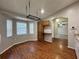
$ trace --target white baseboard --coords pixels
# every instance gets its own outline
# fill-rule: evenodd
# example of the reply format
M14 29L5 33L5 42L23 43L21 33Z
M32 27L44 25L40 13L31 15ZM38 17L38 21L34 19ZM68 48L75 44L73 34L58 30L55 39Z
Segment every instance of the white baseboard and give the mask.
M1 52L0 55L2 54L9 49L14 46L14 44L10 46Z
M75 49L75 48L68 46L68 48Z
M33 40L28 40L20 42L13 44L15 45L23 43L30 41L38 41L34 39L35 40L31 39Z
M16 43L15 43L4 50L0 53L0 56L2 54L9 49L15 45L19 44L30 41L37 41L37 38L36 40L34 39L35 40L31 39L33 40L28 40Z

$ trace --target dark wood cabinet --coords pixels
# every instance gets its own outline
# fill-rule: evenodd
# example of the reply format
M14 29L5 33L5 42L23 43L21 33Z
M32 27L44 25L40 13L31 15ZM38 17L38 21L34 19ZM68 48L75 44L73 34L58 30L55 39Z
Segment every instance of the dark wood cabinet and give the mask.
M38 40L40 41L44 41L44 27L49 25L49 22L47 21L39 21L38 24Z

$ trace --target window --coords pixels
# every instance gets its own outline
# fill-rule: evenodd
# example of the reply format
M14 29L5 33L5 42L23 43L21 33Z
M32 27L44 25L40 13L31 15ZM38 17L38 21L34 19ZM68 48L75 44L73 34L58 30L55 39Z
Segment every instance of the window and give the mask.
M34 24L35 23L31 22L29 24L29 34L34 34Z
M13 36L12 35L12 20L7 20L6 23L7 27L6 25L7 29L7 37Z
M17 35L20 35L27 34L27 24L23 22L18 22L16 23L17 27Z

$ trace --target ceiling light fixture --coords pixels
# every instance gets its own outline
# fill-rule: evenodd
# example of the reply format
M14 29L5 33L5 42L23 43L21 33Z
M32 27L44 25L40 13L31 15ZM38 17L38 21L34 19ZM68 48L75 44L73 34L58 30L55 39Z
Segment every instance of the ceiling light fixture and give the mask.
M41 20L41 18L37 16L33 15L30 13L31 9L31 0L29 0L28 5L29 14L25 16L27 17L27 18L32 20L37 21ZM27 12L27 4L26 6L26 14Z
M44 14L45 12L45 10L43 9L41 9L41 14Z
M61 19L56 19L56 22L59 22L60 20Z

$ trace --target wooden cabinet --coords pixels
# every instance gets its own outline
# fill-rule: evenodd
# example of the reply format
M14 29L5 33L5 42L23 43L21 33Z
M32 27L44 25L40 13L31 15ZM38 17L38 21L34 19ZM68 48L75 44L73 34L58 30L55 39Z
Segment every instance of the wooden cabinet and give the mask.
M43 34L43 29L42 22L40 20L38 23L38 40L41 41L43 40L43 35L42 32Z
M49 25L49 22L47 21L39 21L38 24L38 40L40 41L44 41L44 27Z
M43 26L48 26L49 25L49 21L43 21Z

